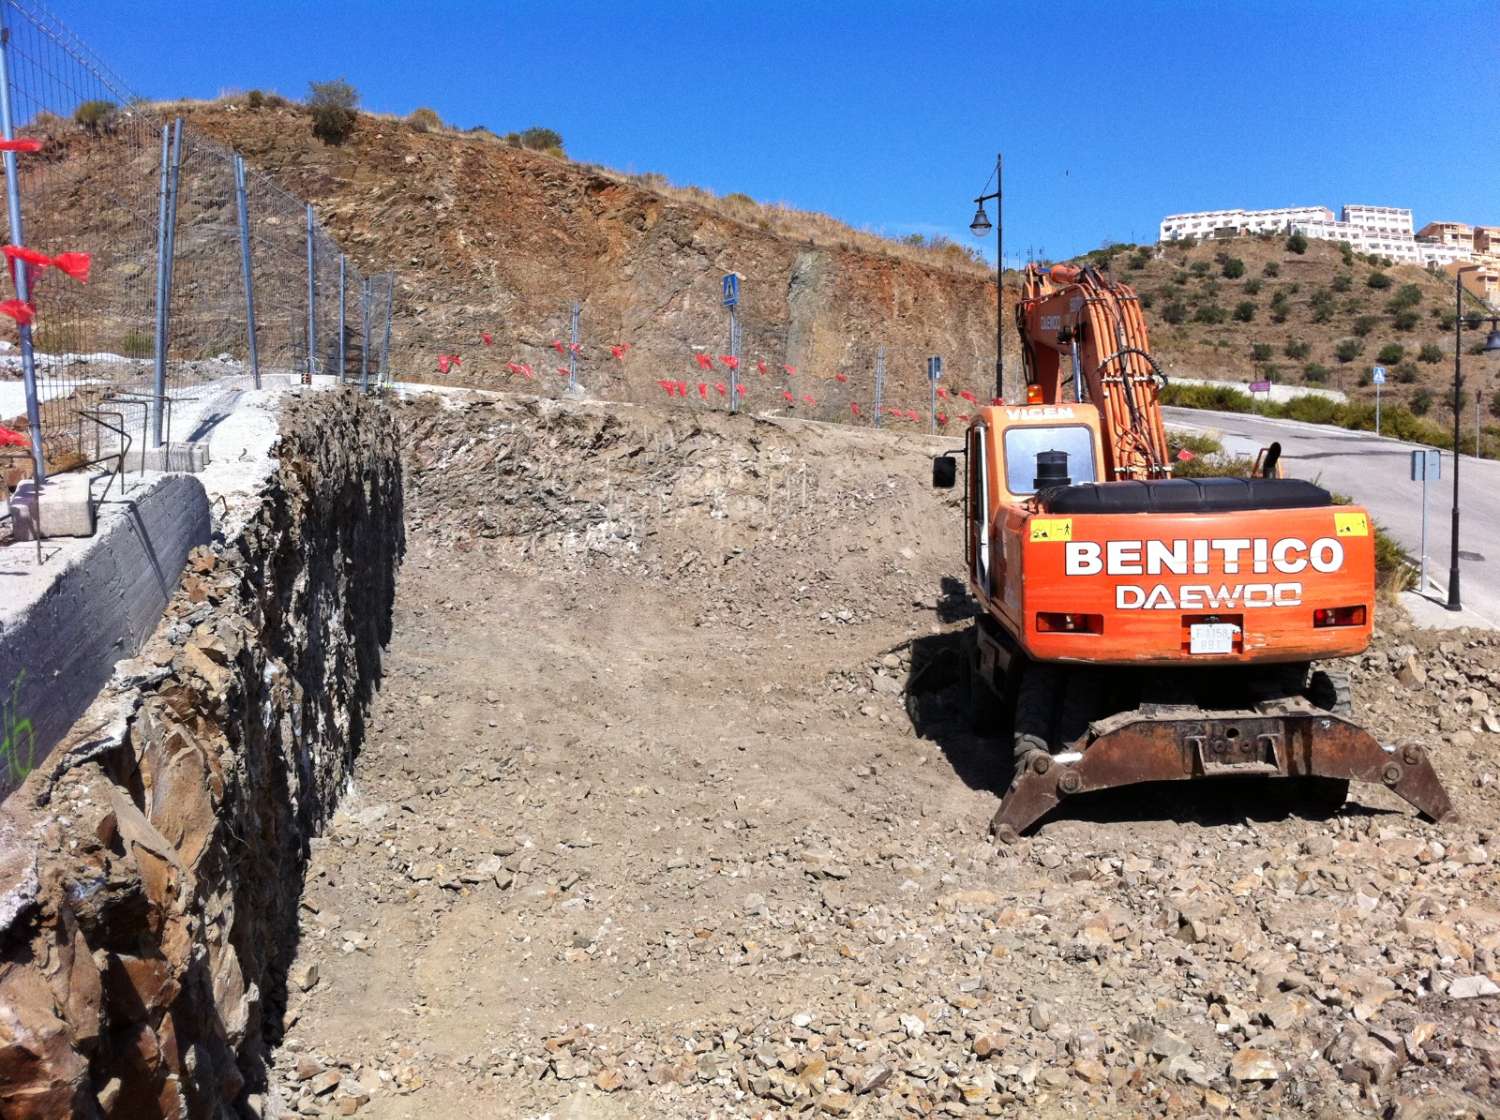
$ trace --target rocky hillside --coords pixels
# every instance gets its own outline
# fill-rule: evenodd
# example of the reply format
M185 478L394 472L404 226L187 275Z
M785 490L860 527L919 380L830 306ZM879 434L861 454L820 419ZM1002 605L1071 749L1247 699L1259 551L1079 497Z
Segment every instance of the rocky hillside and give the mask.
M582 380L591 391L628 399L662 396L657 380L727 382L727 371L699 372L694 349L714 356L728 351L728 318L721 304L721 276L733 270L743 277L742 336L750 390L780 401L783 389L794 389L799 408L814 414L848 415L848 403L870 402L877 347L887 347L887 402L918 404L925 399L925 357L942 353L953 388L985 392L993 377L995 319L993 278L962 255L918 254L849 229L813 239L793 239L748 208L745 217L560 157L511 147L486 134L427 131L390 119L362 115L349 141L333 147L313 138L302 109L223 103L182 108L192 128L238 150L290 191L309 200L349 254L367 271L392 269L401 274L394 348L407 374L436 377L438 354L460 354L463 363L450 377L484 387L513 382L509 363L528 365L544 385L564 362L552 343L567 340L567 305L582 304ZM608 346L629 346L615 359Z
M1390 265L1325 242L1309 241L1303 253L1292 252L1284 237L1243 237L1189 245L1119 246L1089 254L1084 260L1107 264L1112 274L1136 287L1146 305L1154 347L1171 375L1240 381L1259 379L1340 389L1359 399L1374 399L1370 367L1378 362L1389 369L1383 400L1403 403L1419 415L1447 417L1453 370L1454 287L1450 276L1409 265ZM1469 394L1477 387L1487 407L1495 393L1500 357L1465 354ZM1465 351L1483 342L1483 334L1465 334Z

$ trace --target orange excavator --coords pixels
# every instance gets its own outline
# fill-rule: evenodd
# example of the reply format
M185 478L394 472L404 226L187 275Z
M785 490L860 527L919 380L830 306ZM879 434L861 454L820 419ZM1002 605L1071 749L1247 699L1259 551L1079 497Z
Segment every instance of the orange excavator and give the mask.
M1374 538L1370 515L1309 482L1280 476L1278 444L1263 452L1249 477L1174 478L1159 399L1167 380L1152 355L1139 300L1131 288L1092 268L1029 265L1017 313L1027 382L1027 403L980 408L967 427L965 449L965 547L969 587L979 607L965 655L977 731L1011 738L1015 774L991 826L998 838L1012 841L1068 797L1131 784L1214 777L1298 782L1300 794L1332 808L1343 803L1351 779L1383 784L1435 821L1449 816L1452 805L1421 745L1385 746L1354 722L1348 674L1327 662L1360 654L1371 639L1375 592ZM933 460L933 485L954 487L959 459L951 453Z

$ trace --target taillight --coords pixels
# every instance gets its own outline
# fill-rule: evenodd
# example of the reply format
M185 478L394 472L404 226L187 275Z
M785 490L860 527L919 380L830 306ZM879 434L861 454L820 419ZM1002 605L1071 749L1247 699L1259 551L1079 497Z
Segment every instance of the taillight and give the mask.
M1041 386L1034 384L1029 384L1026 390L1026 399L1028 405L1034 405L1041 404L1043 400Z
M1315 627L1363 626L1366 621L1366 605L1361 604L1329 608L1316 608L1313 614L1313 623Z
M1103 616L1098 614L1084 614L1053 612L1039 612L1036 617L1036 628L1038 632L1075 633L1086 633L1097 634L1102 633L1103 623Z

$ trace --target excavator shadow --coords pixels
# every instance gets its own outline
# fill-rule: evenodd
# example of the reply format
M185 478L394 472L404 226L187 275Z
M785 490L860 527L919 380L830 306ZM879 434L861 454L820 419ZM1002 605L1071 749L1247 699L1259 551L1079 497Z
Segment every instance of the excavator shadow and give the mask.
M1271 778L1240 777L1144 783L1084 794L1068 799L1037 823L1037 829L1062 820L1093 823L1171 822L1213 828L1253 821L1272 822L1293 817L1322 822L1334 817L1401 815L1402 810L1371 807L1360 802L1361 790L1358 782L1350 789L1350 799L1340 807L1330 805L1300 782ZM1014 778L1008 725L981 733L973 729L964 663L963 630L920 636L911 642L911 668L905 691L905 707L915 734L938 745L955 774L971 789L991 792L999 802ZM954 595L955 622L962 618L960 596Z

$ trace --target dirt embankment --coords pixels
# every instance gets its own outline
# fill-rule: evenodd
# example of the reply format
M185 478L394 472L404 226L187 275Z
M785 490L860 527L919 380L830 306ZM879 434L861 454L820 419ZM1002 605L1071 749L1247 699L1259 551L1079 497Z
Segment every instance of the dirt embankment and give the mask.
M993 846L984 831L1006 777L993 744L969 730L950 654L969 607L959 580L956 497L927 489L929 440L790 422L504 399L465 407L406 406L411 539L389 669L349 797L312 856L275 1096L302 1115L661 1117L735 1116L1176 1115L1483 1114L1500 1096L1500 897L1494 873L1500 739L1486 715L1500 699L1500 647L1491 636L1418 634L1383 616L1375 646L1354 664L1357 703L1384 741L1419 738L1431 748L1464 818L1437 830L1369 786L1332 819L1288 799L1203 790L1131 791L1082 803L1015 848Z

